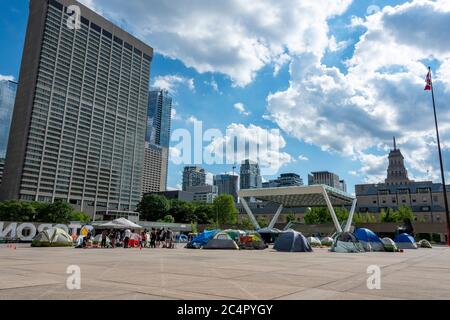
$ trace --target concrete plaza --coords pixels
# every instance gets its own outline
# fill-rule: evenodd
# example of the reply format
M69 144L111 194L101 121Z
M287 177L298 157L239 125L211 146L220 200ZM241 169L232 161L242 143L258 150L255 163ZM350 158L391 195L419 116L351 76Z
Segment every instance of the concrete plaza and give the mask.
M13 250L2 244L0 250L0 299L219 299L450 299L450 249L442 247L406 251L402 253L384 253L338 254L329 252L325 249L316 249L314 253L279 253L270 249L262 251L223 251L189 250L181 247L173 250L161 249L108 249L32 248L22 245ZM68 265L78 265L81 269L81 289L70 291L66 287ZM378 265L381 269L381 290L369 290L366 283L368 278L367 269L369 265Z

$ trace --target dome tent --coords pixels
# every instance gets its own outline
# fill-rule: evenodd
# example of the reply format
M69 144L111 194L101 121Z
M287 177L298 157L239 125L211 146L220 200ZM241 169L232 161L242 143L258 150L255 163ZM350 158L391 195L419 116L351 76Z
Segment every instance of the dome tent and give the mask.
M342 232L337 235L335 239L331 248L332 253L333 252L342 253L357 253L364 252L364 248L355 236L355 235L349 232Z
M43 231L38 234L32 241L31 247L72 247L73 245L72 237L64 230L59 228L51 228Z
M372 231L368 229L364 228L359 228L355 230L354 234L365 250L366 251L370 252L371 251L385 251L384 248L383 243L379 237Z
M307 239L308 243L312 246L310 247L321 247L322 245L321 241L317 238L315 237L308 237Z
M410 235L405 233L401 234L400 234L395 237L394 241L399 249L418 249L417 245L414 238Z
M333 238L329 237L325 237L321 239L321 243L322 245L327 247L331 247L334 241Z
M239 246L236 243L227 233L223 232L219 232L210 240L208 242L203 248L204 249L213 249L232 250L239 250Z
M425 239L421 239L423 240L419 241L418 246L421 248L430 248L431 250L432 246L431 243L427 240Z
M274 248L275 250L283 252L311 252L313 251L311 246L308 242L306 238L300 233L291 229L280 233L275 243Z
M186 245L186 248L195 249L199 249L206 245L218 232L218 230L205 230L205 231L199 234Z
M385 251L390 252L398 252L399 250L397 246L393 240L389 238L383 238L382 240Z
M240 243L239 245L240 249L255 250L263 250L267 248L268 246L261 238L259 234L256 232L249 232L247 235L240 237Z

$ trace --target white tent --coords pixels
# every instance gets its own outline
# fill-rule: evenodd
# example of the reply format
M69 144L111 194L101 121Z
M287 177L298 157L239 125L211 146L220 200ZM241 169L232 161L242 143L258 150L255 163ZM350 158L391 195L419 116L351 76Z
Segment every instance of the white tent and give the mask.
M124 218L119 218L114 220L100 225L95 228L99 229L144 229L143 227L135 223Z

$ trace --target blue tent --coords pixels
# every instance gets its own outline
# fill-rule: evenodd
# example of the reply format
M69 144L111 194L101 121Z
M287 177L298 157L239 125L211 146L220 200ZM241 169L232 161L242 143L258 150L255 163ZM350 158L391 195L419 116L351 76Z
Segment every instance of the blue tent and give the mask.
M364 248L365 251L385 251L383 243L381 239L372 231L368 229L364 228L359 228L355 230L354 234Z
M395 237L394 241L399 249L416 249L418 248L414 238L410 235L405 233L398 235Z
M278 251L285 252L311 252L313 251L311 246L308 242L306 238L300 233L293 230L288 230L281 233L280 234L275 242L274 249Z
M187 244L186 248L191 248L198 249L206 245L219 231L220 230L205 230L204 232L199 234L192 240Z

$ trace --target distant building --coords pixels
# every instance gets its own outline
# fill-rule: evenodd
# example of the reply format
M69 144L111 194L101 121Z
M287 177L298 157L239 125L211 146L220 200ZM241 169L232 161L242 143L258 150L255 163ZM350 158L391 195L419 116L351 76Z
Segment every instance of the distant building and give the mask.
M183 201L190 202L192 202L194 198L194 194L193 193L179 190L170 190L172 191L152 192L147 193L150 194L154 194L166 197L167 199Z
M186 166L184 169L183 173L182 190L187 192L187 188L191 187L202 186L206 185L206 173L204 169L198 166Z
M262 181L259 164L247 159L242 162L240 169L240 189L249 189L262 188Z
M167 148L169 148L170 142L171 123L172 101L168 91L163 89L158 89L154 90L150 90L149 96L146 142Z
M6 153L7 147L10 128L14 106L17 88L17 83L12 81L4 80L0 80L0 158L6 158Z
M342 188L341 187L340 180L339 176L331 172L325 171L322 171L318 172L312 172L308 177L308 185L325 185L338 189Z
M346 180L340 180L339 183L340 184L340 188L339 189L345 192L347 192L347 185L345 181Z
M394 148L389 155L389 164L387 178L384 183L376 184L362 184L354 186L358 203L358 211L361 213L370 213L377 214L384 210L391 209L396 210L402 206L410 207L417 217L429 222L445 222L445 209L442 184L436 183L429 181L417 182L409 180L407 171L404 165L404 157L394 141Z
M303 186L303 180L298 174L292 173L284 173L286 174L281 174L276 180L272 180L263 183L263 188L269 188L284 187L299 186Z
M146 143L145 152L143 172L142 181L142 193L165 191L167 186L168 155L168 148L161 147L153 144Z
M223 175L218 175L214 176L214 185L217 186L219 195L223 194L227 194L232 195L235 200L236 204L238 201L238 194L237 196L238 188L238 183L239 177L235 175L225 174L221 174Z
M217 186L207 185L200 185L198 186L192 186L187 188L186 191L193 194L193 201L196 202L206 203L210 204L214 202L214 200L218 195L218 188Z

